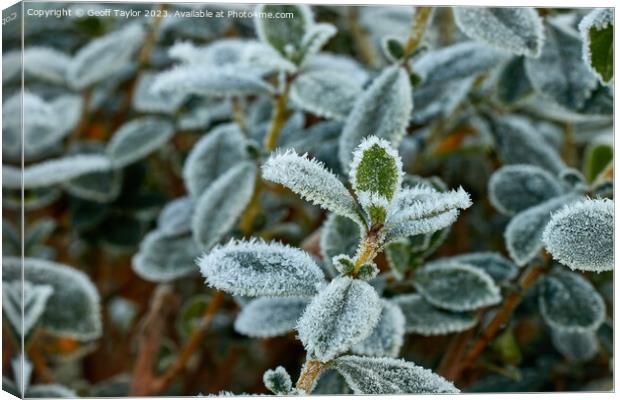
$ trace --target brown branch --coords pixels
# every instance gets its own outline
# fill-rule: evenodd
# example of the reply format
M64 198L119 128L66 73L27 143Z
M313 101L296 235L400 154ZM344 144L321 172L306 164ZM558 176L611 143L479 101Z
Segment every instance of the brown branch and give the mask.
M305 393L310 394L314 387L315 383L326 364L322 363L317 360L307 360L302 370L299 378L296 384L296 388L303 390Z
M274 108L270 124L269 125L268 131L265 137L264 146L266 150L273 151L277 146L277 142L283 127L286 121L287 113L288 94L290 85L291 79L287 78L285 82L282 92L277 94L274 101Z
M464 357L460 361L455 363L455 365L444 377L453 381L457 379L465 369L469 368L478 358L486 347L494 338L498 332L506 323L516 308L527 291L538 279L545 271L542 266L532 265L524 272L519 281L519 290L512 292L506 299L482 333L468 350Z
M423 37L433 9L432 7L416 7L410 33L404 48L403 60L407 60L418 47Z

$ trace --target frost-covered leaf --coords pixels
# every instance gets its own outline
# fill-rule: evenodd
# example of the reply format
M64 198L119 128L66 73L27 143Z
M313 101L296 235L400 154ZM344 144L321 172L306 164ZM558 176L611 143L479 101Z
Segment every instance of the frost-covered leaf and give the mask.
M333 71L313 71L302 74L295 79L291 87L289 96L293 104L302 109L321 117L338 120L344 120L351 110L356 99L362 91L361 84L356 80L341 72Z
M240 333L252 337L265 338L279 336L292 331L296 328L296 324L309 302L309 299L305 298L285 297L286 298L276 297L270 298L266 297L254 300L245 305L237 317L234 324L235 330Z
M73 196L83 199L101 203L106 203L116 199L119 194L121 189L122 179L121 171L114 170L103 171L84 174L63 183L63 188Z
M35 285L47 285L53 287L53 293L49 297L41 321L42 326L51 332L61 336L73 337L79 340L89 340L98 338L101 334L100 305L99 295L95 287L88 277L82 272L62 264L40 259L24 258L23 263L24 279ZM3 280L17 280L22 278L22 259L13 257L3 257Z
M561 330L551 329L551 337L553 346L563 355L571 361L583 362L588 361L594 357L599 352L599 347L595 332L596 331L574 332L569 332Z
M390 62L394 63L404 57L405 51L403 42L399 38L391 36L387 36L382 39L381 44L382 51L385 56Z
M412 121L416 123L424 123L439 115L447 116L451 114L456 108L467 96L476 78L470 77L465 79L451 80L445 82L437 81L439 82L423 83L417 86L413 92L413 102L415 105L412 116Z
M498 99L504 104L510 106L515 105L533 93L533 88L530 82L525 69L525 57L521 56L522 57L515 57L504 66L498 77L498 81L496 90Z
M313 71L324 71L328 70L343 73L347 75L361 84L364 84L368 78L368 74L361 64L353 58L345 55L327 52L321 52L306 60L302 69L307 72Z
M26 394L26 398L74 398L78 397L75 391L64 386L59 384L40 384L29 386Z
M235 38L224 38L212 42L203 46L197 46L189 41L179 41L172 45L168 50L168 55L172 58L179 60L185 64L190 64L206 66L221 67L221 66L238 64L243 62L244 50L253 42L246 40L242 40Z
M214 248L211 252L202 256L197 262L208 285L233 294L245 296L310 296L316 294L319 286L324 283L324 274L308 254L300 250L276 242L268 243L253 241L232 241L225 245Z
M269 4L267 5L260 5L256 8L255 27L258 38L263 42L268 44L282 55L292 60L297 63L303 58L302 48L302 44L310 27L314 24L312 12L309 6L305 5L287 5ZM277 13L292 13L292 17L282 18L264 18L259 13L269 13L274 16Z
M489 200L497 210L506 215L513 215L519 212L562 194L564 190L559 180L545 170L535 165L521 164L515 164L502 167L494 172L489 180L488 185Z
M35 285L28 281L15 280L9 282L3 281L2 286L2 308L4 313L14 330L19 335L27 336L43 314L48 300L54 290L52 286L43 284L39 285ZM23 305L23 314L22 311L22 303Z
M498 65L508 58L508 53L497 50L485 45L471 41L469 42L464 42L427 52L414 61L411 66L413 71L421 77L425 84L439 82L444 83L454 80L458 80L476 75L486 71Z
M414 187L401 190L394 200L394 205L388 218L386 225L395 225L406 222L412 222L434 217L453 210L466 209L472 205L469 194L461 187L456 190L441 192L429 188L421 187Z
M351 391L344 379L336 370L332 369L328 369L319 375L316 385L312 391L312 395L334 395L351 394Z
M327 218L322 228L320 243L321 254L326 263L331 263L332 258L341 254L353 257L357 251L361 238L360 228L358 224L348 218L332 213Z
M527 7L453 7L455 21L460 30L473 39L482 41L494 47L519 55L526 55L530 57L539 57L543 42L543 27L542 20L534 8Z
M410 294L395 297L390 300L396 303L401 309L405 318L405 331L408 333L415 333L425 336L442 335L467 330L473 327L477 322L475 316L470 313L461 312L459 313L443 310L432 305L428 302L419 294Z
M382 229L383 241L386 244L408 237L435 232L443 229L449 226L455 222L459 213L457 209L450 209L450 210L433 215L411 220L406 219L398 223L389 223Z
M572 269L597 272L613 270L614 266L614 202L605 198L605 200L586 200L566 207L552 216L542 235L542 239L546 248L556 260Z
M577 110L581 108L590 96L597 83L596 77L590 72L582 57L582 46L580 38L564 29L547 23L545 41L541 55L537 58L527 58L526 63L526 71L534 88L548 98L560 105L568 108Z
M377 324L370 335L364 340L353 345L351 349L355 354L378 357L395 357L397 356L404 341L405 327L405 318L399 306L384 300L381 300L382 306L381 316Z
M521 212L511 219L506 228L504 235L508 252L510 256L518 266L522 266L526 264L536 256L543 249L542 234L551 218L552 213L565 205L577 200L576 196L568 194L548 200L536 206L527 209Z
M501 160L506 164L530 164L538 166L551 172L556 175L565 168L565 165L555 149L549 144L544 139L533 125L525 119L517 116L503 116L494 118L490 121L491 133L495 140L496 150Z
M141 117L124 124L116 131L107 146L106 152L115 168L122 168L132 163L145 157L160 147L170 139L174 133L174 127L168 120L157 117Z
M614 11L610 8L596 8L584 17L579 24L579 30L581 34L583 43L582 50L584 60L601 82L605 84L609 83L613 78L613 59Z
M515 264L500 254L495 252L476 252L450 257L449 259L456 262L469 264L486 272L498 284L508 281L516 277L518 273L518 269Z
M212 182L235 165L241 160L246 160L248 157L245 146L246 140L238 125L234 124L224 124L219 126L206 134L195 144L185 162L183 169L183 176L187 189L193 197L198 198Z
M297 329L301 340L309 356L324 362L331 360L338 355L349 350L352 345L368 337L379 320L382 308L381 302L375 290L367 283L363 281L346 277L337 277L330 284L319 292L308 306L298 322Z
M62 158L49 160L36 164L31 165L25 168L23 173L24 187L26 189L41 188L61 183L66 182L79 176L93 172L110 170L111 166L110 160L106 157L99 155L75 155ZM16 189L21 188L21 173L19 169L6 165L2 167L3 173L3 187Z
M262 167L262 176L266 180L284 185L305 199L330 211L347 217L362 224L357 204L349 192L338 178L324 167L322 163L311 159L306 155L301 156L291 150L271 156Z
M613 159L613 135L607 134L601 134L597 136L589 143L585 154L583 171L588 181L594 181L605 169Z
M292 383L291 378L287 371L281 366L279 366L274 370L268 370L264 373L263 377L263 381L266 387L273 393L277 395L286 395L290 393L292 389Z
M539 293L539 305L541 313L546 323L554 329L569 332L583 332L596 330L605 320L605 304L603 299L589 281L579 274L561 269L557 269L544 278Z
M380 139L375 136L370 136L363 139L359 146L354 150L350 173L350 180L355 192L359 195L365 192L379 195L387 200L389 204L399 190L401 186L403 175L403 168L401 159L397 152L386 140Z
M23 62L24 72L27 76L37 78L50 83L59 84L64 84L67 70L71 61L70 57L66 54L53 48L33 46L23 50Z
M388 141L397 149L407 127L413 106L411 95L411 83L405 70L395 65L384 69L381 73L372 83L357 99L345 122L339 143L339 158L344 171L348 171L353 157L353 151L365 138L372 135Z
M178 198L168 203L163 209L157 219L158 230L162 232L163 234L173 236L190 232L191 228L191 219L194 212L194 199L188 196Z
M353 356L343 356L334 361L333 366L345 379L347 383L353 390L355 394L383 394L387 395L404 394L459 393L458 389L450 382L429 370L418 366L411 362L407 362L403 360L387 358L377 358Z
M438 307L453 311L467 311L499 303L501 300L500 291L490 276L480 269L467 264L448 260L440 260L425 265L423 268L416 270L413 279L413 284L423 297L430 303Z
M158 74L152 84L151 91L159 96L183 96L192 95L216 97L256 95L273 93L274 89L250 68L234 66L230 67L208 68L196 65L183 65Z
M254 192L256 177L256 165L252 162L242 162L217 178L203 193L196 202L196 209L191 222L193 237L203 250L208 250L220 241L224 235L232 229L250 201Z
M130 60L133 55L142 44L146 33L142 25L138 23L128 25L122 29L108 34L100 38L93 40L79 50L72 60L67 73L67 80L73 88L80 90L92 85L120 71Z
M327 23L319 23L317 24L312 24L307 30L302 40L301 47L302 59L300 63L301 65L321 50L324 46L332 37L336 35L337 31L336 27L334 25Z
M157 113L172 114L176 112L186 99L186 96L180 92L173 92L169 94L156 92L151 90L157 76L155 72L145 72L140 75L136 84L135 92L132 98L132 105L135 110L140 112Z
M194 241L191 236L171 236L160 230L156 230L149 233L140 244L140 248L137 254L133 257L132 262L133 269L141 278L154 282L167 282L190 274L196 270L195 260L200 254L200 250Z

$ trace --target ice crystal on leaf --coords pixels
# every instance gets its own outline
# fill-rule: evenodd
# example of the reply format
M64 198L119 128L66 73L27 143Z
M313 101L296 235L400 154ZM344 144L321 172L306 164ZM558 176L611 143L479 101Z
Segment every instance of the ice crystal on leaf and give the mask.
M347 351L356 343L367 338L378 322L381 314L382 306L379 297L373 288L366 282L346 277L337 277L314 297L299 320L297 327L299 337L310 356L324 362L331 360L338 355Z
M379 357L395 357L397 356L404 341L405 327L405 319L401 310L398 305L382 300L382 309L379 321L370 335L364 340L353 345L351 349L354 354Z
M494 47L511 52L518 55L526 55L530 57L539 57L542 48L544 31L542 20L535 9L530 7L504 7L500 8L486 7L453 7L455 21L457 25L465 34L473 39L480 40Z
M156 117L142 117L131 121L120 127L114 134L107 146L106 152L115 168L122 168L146 156L159 148L171 138L174 133L174 128L171 122L165 119Z
M311 159L306 155L301 156L291 150L271 156L262 167L262 176L266 180L284 185L305 199L330 211L347 217L363 225L357 204L349 192L339 179L324 167L322 163Z
M489 199L496 209L506 215L513 215L519 212L562 194L564 190L558 179L542 168L533 165L523 164L515 164L502 167L494 172L488 183L488 187Z
M425 188L421 192L419 188L405 189L400 193L395 201L397 207L391 213L386 223L388 225L395 225L405 222L434 217L450 211L469 208L472 204L469 194L460 186L458 189L445 192L441 192L435 191L427 193Z
M274 297L272 298L262 298L256 299L245 305L237 317L234 324L235 330L240 333L252 337L265 338L279 336L295 330L298 319L299 319L309 302L309 298L283 297Z
M588 280L579 274L565 270L557 269L544 279L539 292L539 304L541 313L546 323L554 329L567 332L583 332L595 330L602 324L605 318L605 304L601 296Z
M584 61L601 82L608 85L613 79L613 46L614 24L614 11L610 8L598 8L593 10L583 18L579 24L579 29L582 39L582 52Z
M547 250L561 263L572 269L597 272L613 270L614 264L614 247L613 243L614 231L614 203L610 200L585 200L578 203L572 204L553 214L542 235L542 239Z
M240 163L216 179L203 193L196 202L196 208L191 222L193 236L197 243L205 250L209 249L220 241L225 234L232 228L245 209L253 194L256 177L256 165L250 161Z
M17 334L27 336L43 314L48 300L54 290L52 286L48 285L35 285L28 281L13 280L15 281L3 282L2 299L2 308L11 326ZM23 326L22 323L22 315L23 317Z
M99 295L94 285L83 272L61 264L41 259L29 258L4 257L2 262L3 268L3 280L8 281L22 279L22 264L23 268L24 280L34 285L49 285L53 290L47 301L44 312L40 320L42 325L48 332L81 340L92 340L101 336L100 303ZM72 307L67 307L68 303Z
M384 69L381 73L372 83L357 99L345 122L339 142L338 154L343 170L348 172L353 155L354 149L367 137L372 135L388 141L396 148L404 135L407 127L413 106L411 92L411 84L406 72L397 66L392 66Z
M224 245L216 247L209 253L202 256L197 262L208 285L233 294L245 296L310 296L316 294L320 286L324 284L324 274L308 254L302 251L276 242L269 243L253 240L249 241L232 241Z
M292 383L291 378L287 371L281 366L279 366L274 370L268 370L264 373L263 377L263 381L266 387L273 393L277 395L286 395L290 393L292 389Z
M337 31L336 27L334 25L327 23L317 23L309 26L302 39L301 48L302 57L300 63L302 65L320 51L331 38L336 35Z
M459 393L458 389L450 382L429 370L418 366L411 362L389 358L377 358L353 356L343 356L333 361L333 366L343 377L356 394L408 394L417 393L421 394L440 393Z
M450 333L463 331L469 329L475 325L477 321L473 314L464 312L454 312L440 309L427 302L420 294L415 294L402 295L392 298L391 301L398 305L402 311L405 318L405 331L408 333L416 333L424 336L445 335Z
M263 42L268 44L276 50L283 56L299 62L303 55L302 50L302 44L310 27L314 24L312 11L308 5L285 5L269 4L267 5L259 5L256 10L255 27L258 38ZM270 18L259 18L260 13L293 13L293 18L276 19Z
M504 234L506 246L510 256L517 265L522 266L526 264L536 256L543 247L542 237L545 229L551 218L552 213L565 205L577 200L578 196L572 194L568 194L563 196L553 198L535 206L529 208L513 217L507 226Z
M444 261L440 260L427 264L415 272L413 283L416 288L427 301L435 306L453 311L466 311L499 303L501 298L499 289L490 276L485 272L468 264L452 261Z

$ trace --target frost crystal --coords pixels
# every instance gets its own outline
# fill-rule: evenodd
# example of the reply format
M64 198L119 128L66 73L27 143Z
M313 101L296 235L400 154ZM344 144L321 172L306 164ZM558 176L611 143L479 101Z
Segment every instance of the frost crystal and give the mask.
M252 301L243 307L236 319L234 325L236 331L247 336L253 337L264 338L279 336L287 333L293 331L296 327L297 322L308 304L310 300L307 298L283 297L285 298L274 297L272 298L260 298Z
M473 327L477 321L473 314L464 312L458 313L444 310L435 307L429 303L419 294L411 294L394 297L392 301L399 306L403 313L405 318L405 331L408 333L415 333L425 336L442 335L467 330Z
M610 8L596 8L584 17L579 24L579 29L583 43L583 58L585 62L602 83L606 84L610 83L613 78L613 54L614 10Z
M52 286L46 285L35 285L28 281L15 280L10 282L2 282L2 307L6 317L15 331L20 335L27 336L32 329L39 320L43 313L48 300L54 290ZM22 314L23 316L23 327L22 324ZM23 305L23 314L22 311L22 303Z
M286 370L282 366L278 366L275 370L269 370L264 373L263 377L263 381L266 387L276 395L286 395L290 393L292 389L292 383L291 378Z
M590 282L577 273L558 269L544 279L539 295L539 306L542 315L547 324L556 330L568 332L582 332L596 330L603 322L605 318L605 304L603 299Z
M348 172L354 149L367 137L372 135L390 142L394 147L398 147L408 125L413 106L411 91L411 84L406 72L397 66L393 66L385 69L357 99L345 122L339 142L338 154L343 170Z
M346 277L337 277L314 298L301 317L297 326L299 337L310 356L324 362L328 361L350 349L352 345L368 337L379 320L382 308L381 302L375 290L367 283L363 281Z
M382 299L382 309L379 321L372 332L367 338L360 342L355 344L351 349L355 354L380 357L384 356L389 357L395 357L397 356L404 341L405 327L405 318L399 306Z
M416 235L434 232L447 227L456 221L458 214L458 210L453 209L448 211L440 213L436 215L412 220L403 220L405 221L397 224L390 223L383 228L384 243L390 243L400 239Z
M362 88L359 82L345 74L340 72L326 70L328 71L313 71L302 74L295 79L291 87L289 96L294 105L302 109L321 117L338 120L344 120L351 110L356 99L362 92Z
M567 206L553 215L541 236L546 248L558 261L572 269L597 272L613 270L614 266L614 204L612 200L587 200Z
M544 230L551 218L551 214L565 205L575 201L579 198L575 195L570 194L553 198L536 206L529 208L513 217L507 226L504 235L507 249L511 257L519 267L526 264L536 256L543 247L542 236Z
M214 248L211 252L202 256L197 262L203 275L210 286L236 295L249 296L310 296L316 294L318 289L324 282L324 274L308 254L300 250L276 242L268 243L253 240L247 241L233 241L225 245Z
M488 183L489 200L497 210L507 215L512 215L550 199L558 196L564 192L564 190L558 179L542 168L533 165L523 164L516 164L503 167L497 170L491 177Z
M94 40L79 50L72 60L67 73L67 81L76 89L80 90L92 85L118 72L125 66L137 49L141 46L146 33L141 24L136 23L129 25L121 30L113 32L102 37Z
M413 284L423 297L430 303L438 307L454 311L467 311L499 303L501 300L500 291L490 276L485 272L470 265L441 260L426 264L423 268L417 270L413 279Z
M242 162L219 177L205 190L196 203L196 208L191 225L194 238L203 250L207 250L219 242L226 233L234 227L236 221L241 215L252 198L256 179L256 165L252 162Z
M134 271L141 277L146 280L154 282L168 282L181 277L186 276L196 271L194 260L200 255L200 251L193 239L189 236L171 236L165 233L160 230L156 230L149 233L142 241L138 253L132 258L132 266Z
M422 394L439 393L459 393L458 389L450 382L429 370L418 366L411 362L389 358L376 358L352 356L343 356L334 361L333 366L343 377L356 394L405 394L418 393Z
M543 43L543 26L542 21L535 9L530 7L504 7L500 8L482 7L453 7L455 21L460 30L471 38L483 41L502 50L506 50L518 55L526 55L530 57L539 57Z
M246 140L238 125L234 124L225 124L219 126L206 134L196 143L186 160L183 169L183 176L187 189L193 197L198 198L203 192L214 180L239 162L248 158L246 149L243 145Z
M324 167L322 163L309 159L307 155L301 156L291 150L273 156L272 155L262 167L263 179L284 185L305 199L330 211L347 217L362 224L357 205L351 195L339 179Z
M397 205L402 208L395 210L388 218L386 225L394 225L426 218L431 218L452 211L469 208L472 204L469 194L461 187L455 191L438 192L423 194L417 189L406 189L396 201Z
M115 168L122 168L132 163L145 157L152 152L159 148L171 138L174 133L174 128L171 122L163 118L151 117L142 117L131 121L120 127L114 134L107 146L106 152Z
M43 314L40 321L43 327L48 331L57 335L70 337L80 340L92 340L101 336L100 303L99 295L95 287L86 274L73 268L57 263L41 259L29 258L23 258L23 269L24 279L34 285L46 285L53 288L53 292L49 297ZM14 257L4 257L2 263L3 279L8 281L22 279L22 259ZM68 303L72 307L67 307Z

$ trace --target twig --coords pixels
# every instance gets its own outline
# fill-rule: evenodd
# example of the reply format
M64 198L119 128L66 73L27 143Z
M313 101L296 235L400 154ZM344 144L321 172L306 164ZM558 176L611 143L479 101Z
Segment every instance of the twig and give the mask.
M486 347L496 335L501 328L508 320L528 289L532 286L545 271L542 266L532 265L524 272L519 281L519 290L512 292L507 298L483 332L468 350L464 357L451 369L445 377L450 380L456 380L464 370L471 366L475 362Z
M286 121L287 111L288 94L291 80L287 78L284 83L284 86L281 92L276 95L274 102L274 109L268 131L265 138L264 146L266 150L271 151L276 148L278 139L282 129Z
M86 128L87 124L92 95L92 88L87 88L82 94L82 107L79 120L75 127L72 135L70 141L74 142L80 138L82 131Z
M369 40L366 33L359 23L359 18L358 7L353 6L349 8L348 20L351 34L356 48L359 53L360 57L367 66L376 67L376 61L375 52L372 45Z
M403 60L407 60L418 47L424 35L429 20L432 13L432 7L416 7L410 33L404 48Z
M302 370L299 378L296 384L296 388L304 391L305 393L310 394L314 386L316 381L326 364L322 363L317 360L307 360Z

